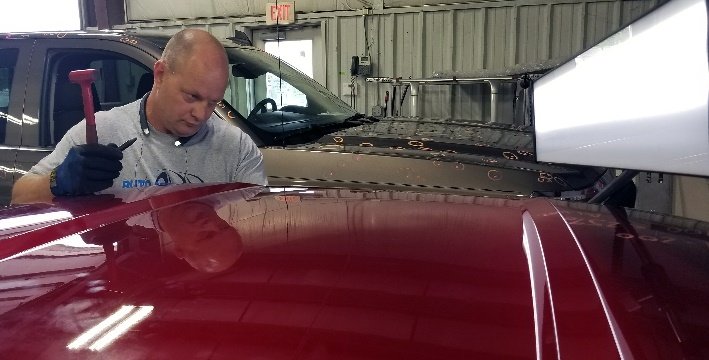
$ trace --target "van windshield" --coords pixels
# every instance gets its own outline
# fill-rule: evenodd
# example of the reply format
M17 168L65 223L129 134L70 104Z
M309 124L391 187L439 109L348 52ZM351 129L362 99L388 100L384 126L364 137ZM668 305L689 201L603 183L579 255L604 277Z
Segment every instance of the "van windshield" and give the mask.
M354 110L324 87L306 75L266 52L252 48L240 47L226 47L230 63L230 80L224 98L253 127L267 133L282 133L307 131L311 126L324 126L341 123L357 114Z

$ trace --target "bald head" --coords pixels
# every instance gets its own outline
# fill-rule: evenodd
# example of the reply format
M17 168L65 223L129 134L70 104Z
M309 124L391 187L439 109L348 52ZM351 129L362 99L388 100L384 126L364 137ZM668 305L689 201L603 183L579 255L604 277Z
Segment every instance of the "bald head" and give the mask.
M229 81L229 71L228 60L225 49L219 41L206 31L197 29L186 29L175 34L169 41L160 60L154 63L154 84L146 103L146 113L149 123L158 131L180 137L192 136L203 126L212 114L217 104L223 97Z
M228 63L227 57L224 49L221 43L212 35L208 32L200 29L185 29L175 34L168 42L164 50L161 58L168 66L172 71L179 72L184 64L194 60L197 55L201 61L213 63L215 65L222 65L225 70Z
M157 211L157 223L160 229L162 238L169 251L179 258L184 260L197 270L211 273L224 271L234 265L244 252L244 247L239 232L226 221L219 216L214 208L209 204L196 201L192 201Z

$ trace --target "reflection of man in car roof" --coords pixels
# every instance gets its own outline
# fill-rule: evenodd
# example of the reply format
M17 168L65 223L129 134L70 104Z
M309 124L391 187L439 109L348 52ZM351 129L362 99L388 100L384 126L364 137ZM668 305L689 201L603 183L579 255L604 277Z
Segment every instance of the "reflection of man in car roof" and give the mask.
M213 208L207 204L194 201L157 211L154 216L163 249L186 261L191 266L201 272L221 272L231 267L243 253L243 244L239 232L217 214Z
M117 254L122 264L129 259L143 259L128 267L135 269L140 267L154 275L161 273L175 273L193 269L206 273L215 273L224 271L232 267L244 253L244 246L239 231L220 216L212 201L190 201L157 210L150 213L139 215L126 221L121 221L96 228L81 235L84 242L96 245L103 245L109 259L114 258L114 248L113 243L117 242ZM153 260L145 261L146 257Z

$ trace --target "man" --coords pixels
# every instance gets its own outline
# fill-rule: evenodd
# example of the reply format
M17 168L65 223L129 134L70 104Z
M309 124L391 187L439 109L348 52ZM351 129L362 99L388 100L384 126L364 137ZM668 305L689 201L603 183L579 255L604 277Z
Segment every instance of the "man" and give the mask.
M212 206L198 201L192 201L155 211L155 221L158 226L158 233L162 246L166 251L183 260L196 270L209 273L221 272L232 267L243 254L244 248L239 231L221 218Z
M167 44L161 58L154 65L154 80L152 90L141 99L130 104L95 114L99 144L85 144L86 132L85 120L70 129L52 152L15 183L12 193L12 203L51 201L54 196L73 196L176 183L225 182L241 182L266 185L262 154L250 138L239 129L213 115L214 108L223 97L229 77L227 56L221 43L205 30L187 29L174 35ZM115 146L132 139L137 140L124 151Z

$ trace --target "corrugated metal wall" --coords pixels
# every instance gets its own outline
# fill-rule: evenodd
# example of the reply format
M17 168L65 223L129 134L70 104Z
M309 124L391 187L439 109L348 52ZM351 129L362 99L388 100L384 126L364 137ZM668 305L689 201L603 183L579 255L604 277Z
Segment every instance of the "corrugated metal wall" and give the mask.
M268 3L277 3L279 0L242 0L238 1L230 0L169 0L169 6L165 6L166 0L125 0L126 8L126 16L129 21L138 21L162 19L206 18L256 16L263 15ZM467 1L422 0L297 0L296 5L301 13L309 13L325 11L355 10L362 9L379 9L403 7L418 7L426 5L459 4ZM481 3L507 2L515 0L493 0L481 1L469 1L470 2Z
M483 69L500 69L552 60L565 59L595 43L665 0L622 1L617 0L557 1L537 1L533 0L499 1L423 6L410 6L428 2L420 1L366 1L373 8L362 10L341 10L362 7L362 1L301 1L296 2L297 18L299 22L320 24L324 42L326 71L325 86L348 103L350 98L342 92L342 85L350 82L349 69L352 55L371 55L374 76L412 78L429 77L438 72L468 73ZM216 14L233 14L237 1L212 1L208 2L172 1L169 7L164 6L164 1L127 0L127 15L131 21L124 27L157 30L173 33L184 27L198 26L207 29L218 37L225 38L233 34L234 29L246 30L265 26L265 1L253 0L238 2L244 16L225 16ZM419 114L430 117L457 118L485 117L485 111L471 101L471 96L483 96L475 87L451 89L446 86L428 86L422 90ZM358 78L359 93L355 100L358 111L369 114L373 106L383 102L384 92L391 89L387 84L368 83L362 78ZM408 98L402 109L403 115L408 115ZM391 7L398 5L410 5L406 7Z

